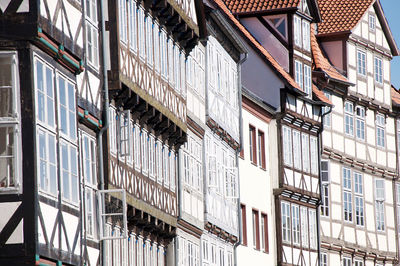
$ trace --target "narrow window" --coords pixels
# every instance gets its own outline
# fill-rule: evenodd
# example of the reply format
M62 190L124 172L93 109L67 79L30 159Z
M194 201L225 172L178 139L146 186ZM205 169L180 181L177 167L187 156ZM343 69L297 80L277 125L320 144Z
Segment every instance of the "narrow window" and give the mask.
M398 182L396 185L396 197L397 213L397 225L400 226L400 185ZM400 235L400 232L399 233Z
M120 0L119 3L119 30L120 40L124 43L126 44L127 40L127 18L126 7L127 1L125 0ZM87 12L89 12L88 10L91 8L89 8L88 7Z
M300 216L301 224L301 239L302 247L304 248L308 248L309 240L308 229L309 231L308 220L308 208L303 206L302 206L300 211L301 213L301 218Z
M295 60L295 81L297 82L301 89L303 89L303 64L299 61Z
M384 115L380 114L377 114L376 117L376 138L377 146L384 148L385 146L385 119Z
M332 117L330 111L331 107L325 106L322 107L322 108L324 116L323 121L325 127L331 127L332 119ZM324 94L331 102L332 98L332 94L328 91L324 91Z
M242 227L242 244L246 246L247 246L247 228L246 211L246 206L243 204L241 204L241 209Z
M250 159L252 163L257 164L257 154L256 137L256 132L254 127L253 126L249 126L249 143Z
M320 256L321 256L320 259L320 265L323 266L328 266L328 258L327 253L321 253Z
M308 21L304 20L302 22L302 27L303 43L303 47L306 51L310 51L310 23Z
M317 137L311 136L310 137L310 150L311 168L311 173L314 175L318 175L318 141Z
M286 202L281 202L281 220L282 226L281 224L282 230L282 241L286 243L290 243L291 239L290 220L290 204Z
M308 134L302 133L302 157L303 167L303 171L309 173L310 171L310 151L309 136Z
M355 260L354 266L364 266L364 265L363 261L359 260Z
M291 208L292 210L292 234L293 244L298 245L300 244L300 229L299 210L299 206L297 205L292 204Z
M288 127L284 126L282 127L283 131L282 135L283 141L283 151L284 161L285 165L292 166L292 136L291 129Z
M351 258L344 257L342 260L343 264L343 266L352 266L352 262Z
M130 48L135 54L137 50L137 6L135 1L128 1L129 15L129 38Z
M376 25L376 20L374 15L370 14L369 17L369 28L371 31L375 31Z
M267 214L263 213L261 215L261 247L264 252L268 253L269 251L269 247L268 230L268 218Z
M357 52L357 71L359 75L365 76L366 74L366 53L359 50Z
M374 60L374 65L375 77L375 81L380 84L384 83L383 82L383 74L382 59L377 57L375 57Z
M258 154L259 166L263 168L264 169L266 168L265 155L265 145L264 132L258 130Z
M324 216L329 216L329 186L328 184L324 184L322 187L321 202L322 200L321 207L321 215Z
M304 64L304 91L310 98L312 95L312 89L311 72L311 67L307 65Z
M354 173L354 191L355 197L354 195L355 202L355 206L356 224L360 226L364 226L364 207L363 186L363 179L361 173L355 172Z
M310 248L315 250L316 248L317 250L317 230L316 215L316 211L313 209L309 209L309 224L310 244Z
M294 29L295 45L299 47L303 46L302 45L301 29L302 30L301 18L297 16L294 16Z
M259 221L259 213L258 211L253 209L252 213L253 231L253 247L258 250L260 249L260 244Z
M343 202L344 216L344 220L347 221L352 222L353 220L352 198L352 188L351 173L350 169L346 168L343 168Z
M347 135L354 136L354 112L353 103L349 102L345 102L345 132Z
M299 170L303 169L302 168L301 153L302 152L301 147L301 141L300 132L296 130L294 130L292 131L293 135L293 155L294 167Z
M364 140L365 140L365 110L363 107L357 106L356 109L356 135L357 139Z
M384 231L385 229L384 207L385 193L384 180L382 179L375 179L375 199L376 219L376 227L378 231Z

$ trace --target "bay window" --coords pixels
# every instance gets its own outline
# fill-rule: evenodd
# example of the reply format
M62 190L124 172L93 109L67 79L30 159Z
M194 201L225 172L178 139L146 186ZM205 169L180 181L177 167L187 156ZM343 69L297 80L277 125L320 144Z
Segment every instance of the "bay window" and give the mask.
M17 53L11 51L9 52L0 52L0 192L17 192L21 187L21 156L20 152L21 146L20 124L19 91L18 62L17 57ZM43 94L43 100L45 100L45 96Z
M294 16L294 37L295 45L299 47L301 47L302 43L301 30L302 25L301 22L301 18L297 16Z

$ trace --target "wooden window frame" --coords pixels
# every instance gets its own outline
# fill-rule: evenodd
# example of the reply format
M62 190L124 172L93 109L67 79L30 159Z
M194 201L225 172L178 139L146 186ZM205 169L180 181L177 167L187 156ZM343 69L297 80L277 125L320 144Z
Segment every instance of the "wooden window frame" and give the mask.
M268 221L268 215L265 213L261 212L261 220L265 223L263 224L264 236L264 244L263 242L264 247L263 251L266 253L269 253L269 242Z
M249 128L249 145L250 159L253 164L257 165L257 143L256 132L256 128L252 125L250 123Z
M248 245L247 238L247 228L246 209L246 205L241 203L240 205L241 209L242 228L242 245L246 246Z
M259 150L258 149L259 161L259 166L263 169L265 170L266 168L266 163L265 146L265 135L263 131L262 130L258 130L258 136L257 134L258 140L258 146L257 146Z
M256 250L260 250L260 221L259 212L258 210L253 208L252 211L252 216L253 234L253 246Z

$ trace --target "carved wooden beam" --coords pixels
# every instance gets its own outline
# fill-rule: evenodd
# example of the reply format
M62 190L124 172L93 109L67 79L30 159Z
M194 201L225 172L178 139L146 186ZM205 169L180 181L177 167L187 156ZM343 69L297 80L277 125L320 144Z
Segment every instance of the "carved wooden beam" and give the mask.
M150 117L147 122L148 125L154 128L154 126L162 121L162 117L163 117L162 113L160 111L156 110L154 116Z
M165 139L169 138L170 135L177 130L177 125L175 123L171 123L169 127L163 130L161 134L163 139Z
M154 116L156 111L154 107L150 105L147 105L145 110L140 117L139 122L142 126L142 124L147 124L148 119Z
M165 129L169 127L171 123L169 119L167 117L163 116L163 120L154 127L155 133L155 134L157 137L160 136L160 135Z

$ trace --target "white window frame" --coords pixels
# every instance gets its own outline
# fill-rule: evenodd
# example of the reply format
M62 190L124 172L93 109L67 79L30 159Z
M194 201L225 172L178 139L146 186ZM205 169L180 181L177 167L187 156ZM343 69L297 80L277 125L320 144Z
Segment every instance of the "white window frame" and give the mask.
M86 46L87 52L86 57L89 64L96 69L98 69L99 65L99 40L97 15L97 7L96 3L93 3L97 0L90 0L89 3L90 1L93 5L90 7L96 10L92 10L92 12L96 12L96 18L91 18L90 16L86 15Z
M357 51L357 73L362 76L366 76L367 66L366 57L366 53L364 51L358 50Z
M301 206L300 209L300 216L301 240L301 244L303 248L308 248L309 246L309 236L308 232L309 228L308 219L308 208L304 206Z
M118 138L119 150L119 154L121 157L130 156L131 137L130 130L130 110L123 110L125 111L119 112L118 118L119 116L118 123Z
M303 171L309 173L310 171L310 137L308 134L304 133L301 134L302 138L302 155Z
M298 16L294 15L293 17L294 21L294 42L296 46L301 47L302 47L302 27L301 18Z
M324 106L322 108L324 116L323 117L324 120L323 121L324 127L330 128L332 123L332 116L330 110L331 112L332 107ZM331 101L332 99L332 93L328 91L324 90L323 92L326 97Z
M342 186L343 190L343 217L344 221L349 222L353 222L353 206L352 197L353 199L352 190L352 176L351 171L349 168L343 167L342 170L342 178L343 182ZM346 213L346 209L347 211L347 216Z
M369 18L368 20L369 30L374 31L375 31L376 27L376 19L374 15L373 14L369 14L368 18Z
M351 258L347 257L343 257L342 260L342 266L352 266L352 262Z
M377 113L376 116L376 143L378 147L384 148L385 146L385 126L386 120L384 115L382 114Z
M1 166L0 194L15 193L20 193L22 190L22 156L21 152L22 146L21 140L20 117L20 98L18 62L18 56L16 51L0 51L0 58L10 58L11 63L10 66L10 76L11 85L6 85L2 84L0 87L0 98L6 99L7 104L6 94L2 95L2 90L10 90L11 98L8 102L12 105L12 113L7 116L0 116L0 129L12 128L13 141L12 154L10 155L3 151L4 155L0 155L0 162L3 160L13 160L12 167L10 167L9 163L5 163L5 169ZM8 147L5 144L1 149L5 148L5 151ZM6 169L7 174L4 173Z
M320 260L320 266L327 266L329 265L328 258L328 254L325 252L321 252L320 257L321 255Z
M119 0L119 10L118 8L119 14L119 29L120 41L126 45L127 41L127 11L127 1L125 0Z
M284 160L285 165L290 166L294 165L293 164L292 147L292 130L291 128L286 126L282 126L282 136Z
M41 191L47 193L54 197L58 195L58 177L57 150L56 152L57 147L57 143L55 133L51 132L45 130L38 126L36 133L37 152L38 168L37 166L38 186ZM40 152L40 134L43 134L45 143L45 153L44 158L41 157ZM42 169L45 170L46 175L44 182L44 185L41 179L41 174L40 172ZM53 147L51 147L50 142L50 138L54 139L53 140ZM45 164L45 169L40 166L42 162ZM52 148L53 152L50 152L50 148ZM53 171L51 169L53 166ZM52 171L54 174L51 174Z
M346 101L344 105L344 111L345 117L344 121L345 125L345 134L353 137L354 135L354 106L352 102L350 102Z
M295 60L295 81L296 81L302 90L304 87L303 68L303 63L297 60Z
M363 193L364 189L363 182L363 175L360 173L355 171L353 172L354 180L354 195L355 215L355 221L357 226L359 226L363 227L365 223L364 210L364 198Z
M293 164L295 169L301 170L302 168L302 159L301 152L302 154L301 143L301 135L300 131L294 129L292 130L293 140Z
M300 246L300 212L299 205L295 204L291 204L291 217L292 225L292 236L293 244L298 246L299 244Z
M137 52L138 45L137 40L138 42L137 35L137 14L138 10L137 9L137 5L136 1L130 0L132 1L128 1L128 8L129 28L129 42L130 50L135 53Z
M356 113L355 111L356 119L356 138L360 140L365 140L365 108L360 106L356 106Z
M303 43L303 47L306 51L310 51L310 33L311 35L310 28L310 23L306 20L303 19L302 22L302 29ZM311 76L311 70L310 72L310 78Z
M58 117L58 127L61 137L62 137L71 142L77 142L77 129L76 108L76 104L75 100L76 88L75 84L69 79L60 73L61 72L56 72L56 88L58 100L57 98L58 111L57 109ZM64 108L66 109L66 114L67 116L65 122L65 127L64 129L61 123L63 121L61 113L63 104L60 102L61 96L59 84L61 78L64 82L65 86L65 100L66 100ZM73 97L71 97L70 92L70 87L68 86L72 86L73 92Z
M374 59L374 78L375 82L379 84L383 84L383 62L381 58L375 56Z
M385 199L385 180L376 178L374 184L375 182L375 203L376 223L376 229L381 232L385 231L385 203L384 205ZM382 184L382 186L378 186L378 182Z
M78 154L77 147L64 140L61 140L59 146L60 161L61 189L61 194L63 199L69 203L76 205L79 203L79 188L78 167ZM64 165L64 159L65 159L63 151L64 146L67 150L67 165ZM75 173L72 168L75 164ZM76 194L74 200L74 190Z
M307 97L311 98L312 96L312 88L311 71L311 67L305 64L304 65L304 92L307 93Z
M311 174L314 175L318 175L319 171L318 154L318 138L310 135L310 156Z
M309 214L309 226L310 244L310 249L312 249L316 250L317 248L317 227L316 214L316 210L314 209L310 209L308 210Z
M282 242L286 243L290 243L291 241L291 212L290 203L282 201L281 204L281 218L282 238ZM284 220L286 225L284 227Z

